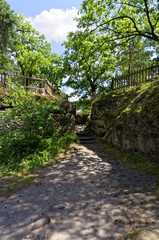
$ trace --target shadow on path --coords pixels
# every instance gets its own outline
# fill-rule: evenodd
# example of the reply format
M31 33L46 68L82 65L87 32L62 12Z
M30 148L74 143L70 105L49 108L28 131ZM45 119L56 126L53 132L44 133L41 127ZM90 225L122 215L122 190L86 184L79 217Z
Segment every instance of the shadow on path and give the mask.
M22 190L8 198L0 198L0 231L2 240L18 240L26 239L26 237L31 231L31 224L40 218L47 217L51 219L50 223L37 231L35 235L28 236L28 239L56 240L114 240L123 239L123 234L128 232L134 227L159 226L159 201L153 192L157 182L156 178L129 169L118 161L108 159L108 156L104 149L99 144L89 144L85 145L74 145L74 146L63 162L47 167L39 174L40 186L31 186Z

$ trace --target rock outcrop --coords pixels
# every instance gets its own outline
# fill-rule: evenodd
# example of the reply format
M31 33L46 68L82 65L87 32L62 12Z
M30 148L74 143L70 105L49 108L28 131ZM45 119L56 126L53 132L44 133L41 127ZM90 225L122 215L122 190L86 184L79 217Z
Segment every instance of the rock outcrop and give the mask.
M89 121L89 114L86 114L82 113L79 109L76 113L75 120L76 124L84 124Z
M155 81L155 82L139 87L129 90L115 93L115 91L95 101L92 108L91 121L91 128L95 131L97 135L103 138L106 142L123 149L132 151L133 152L142 155L151 159L159 162L159 80Z

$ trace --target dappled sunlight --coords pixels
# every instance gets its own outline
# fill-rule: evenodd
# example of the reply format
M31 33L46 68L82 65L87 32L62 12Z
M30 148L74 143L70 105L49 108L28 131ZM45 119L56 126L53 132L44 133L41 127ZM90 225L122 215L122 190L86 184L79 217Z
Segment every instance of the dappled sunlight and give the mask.
M106 240L121 239L122 235L134 227L154 226L159 223L158 216L158 199L153 193L151 189L155 187L156 181L151 177L129 169L116 160L110 160L104 151L101 146L92 144L85 146L79 144L72 148L71 152L66 154L65 159L61 162L45 168L40 172L39 177L40 185L26 188L8 198L1 198L0 207L1 211L0 228L2 233L1 237L6 240L23 239L30 234L34 235L35 239L57 240L81 240L88 239L97 240L102 239ZM31 224L42 218L49 218L49 223L41 227L35 231L31 230Z

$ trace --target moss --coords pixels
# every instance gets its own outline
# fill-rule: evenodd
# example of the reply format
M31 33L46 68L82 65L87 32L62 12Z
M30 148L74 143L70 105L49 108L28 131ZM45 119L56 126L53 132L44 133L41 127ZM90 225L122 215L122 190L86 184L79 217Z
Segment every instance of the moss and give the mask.
M96 103L102 101L102 97L98 97L100 98L96 98L94 101L93 100L91 104L92 106Z
M146 156L151 159L146 159L138 156L125 153L121 156L121 160L126 164L130 165L134 168L145 171L145 172L159 176L159 164L153 162L152 160L157 160L158 149L158 145L159 130L158 126L159 118L159 78L158 80L141 85L134 88L128 89L124 91L115 91L105 95L105 96L98 101L97 105L94 106L95 119L103 119L105 124L105 131L109 134L110 138L105 137L105 141L111 141L115 143L118 141L118 144L122 147L125 143L125 138L129 138L127 143L131 142L131 146L126 146L135 152L137 151L141 154L142 152ZM150 143L149 148L145 149L144 147L147 143L147 138ZM133 145L133 141L138 141L137 143Z
M135 239L140 231L142 230L138 228L133 228L130 233L126 235L124 239L129 240Z
M100 114L102 119L103 119L107 122L110 123L114 122L114 119L119 120L121 120L127 122L126 117L129 117L130 115L135 116L135 114L140 115L144 124L148 124L150 127L150 123L152 123L154 117L155 118L159 118L159 108L156 106L159 106L159 80L156 80L156 81L143 84L139 86L122 91L114 91L106 94L102 97L97 99L93 102L93 104L97 103L99 105L97 105L99 109L104 109L105 112Z
M110 158L120 159L122 163L130 167L131 168L138 170L147 174L154 175L158 177L159 177L159 163L153 161L147 158L125 151L113 146L113 145L105 143L105 141L101 140L99 140L99 143L102 144L110 156Z
M114 123L114 120L121 120L126 122L126 115L128 116L134 114L139 114L147 117L143 117L142 121L145 121L145 124L151 121L154 116L158 117L159 115L159 110L156 105L159 105L159 80L157 81L148 83L132 88L122 91L114 91L106 94L102 97L95 100L93 103L94 104L96 103L99 109L104 109L104 113L99 113L99 114L103 120L104 119L107 123Z
M1 185L0 196L4 196L9 197L12 193L16 192L16 191L28 186L33 185L39 185L39 183L37 179L37 174L38 173L32 172L23 171L23 172L15 174L11 174L5 177L3 177L3 180Z
M157 107L159 104L159 84L158 86L159 81L155 81L157 82L149 83L145 84L140 87L136 88L136 92L133 89L133 94L136 93L126 108L123 111L123 112L127 114L134 113L140 113L142 112L145 116L146 114L148 119L151 115L159 117L159 110ZM122 111L121 113L122 116Z

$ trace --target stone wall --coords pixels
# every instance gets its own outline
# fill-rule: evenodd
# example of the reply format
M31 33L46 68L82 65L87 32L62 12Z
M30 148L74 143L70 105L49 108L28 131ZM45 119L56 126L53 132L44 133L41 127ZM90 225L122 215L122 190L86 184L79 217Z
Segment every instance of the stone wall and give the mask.
M58 112L53 114L53 117L55 120L54 124L55 126L58 130L61 135L68 134L75 134L75 124L76 106L67 100L60 105L62 110L64 110L65 114L58 113Z
M98 136L102 137L105 141L125 150L142 155L151 159L159 162L159 81L147 85L144 89L140 88L133 89L129 91L115 93L111 93L95 101L92 107L91 122L91 127L93 131L95 131Z
M89 114L85 114L80 110L79 109L76 113L75 119L75 123L78 124L86 124L89 120Z

